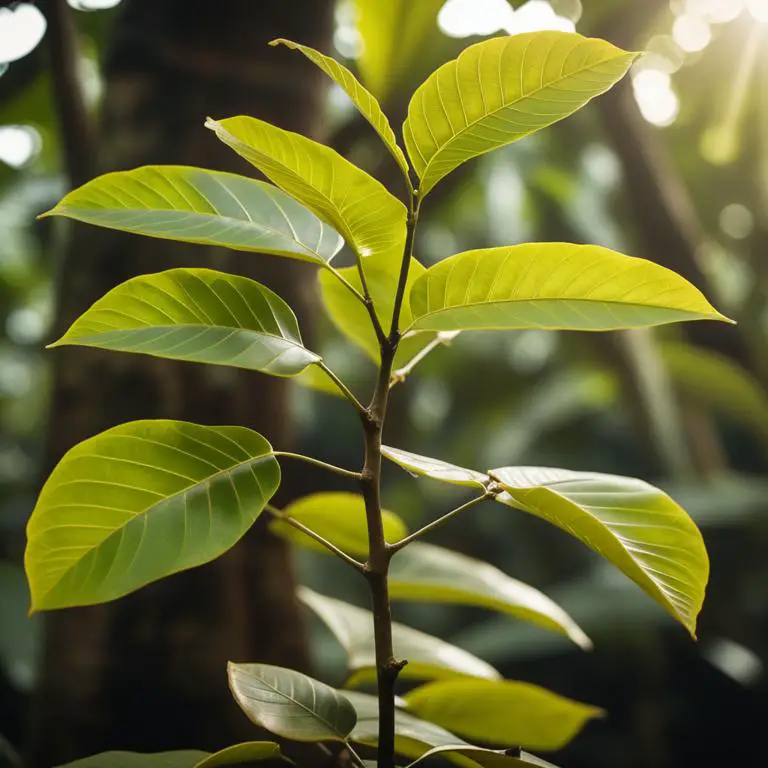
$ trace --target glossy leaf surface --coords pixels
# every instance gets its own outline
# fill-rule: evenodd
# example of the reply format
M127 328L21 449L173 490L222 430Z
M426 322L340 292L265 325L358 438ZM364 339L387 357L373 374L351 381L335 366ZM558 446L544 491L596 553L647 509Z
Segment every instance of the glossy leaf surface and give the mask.
M293 502L283 509L283 515L290 517L302 523L350 555L360 557L368 557L368 539L364 500L362 495L344 492L322 492L303 497ZM284 521L277 518L270 522L271 531L302 546L324 553L329 551L305 534ZM390 511L382 510L385 539L392 544L407 535L407 528L400 518Z
M371 125L377 133L405 175L408 176L409 168L408 163L402 150L399 146L393 130L377 99L361 84L348 68L344 66L334 59L325 55L314 49L285 39L276 39L269 44L274 45L283 44L290 48L301 52L321 69L346 93L362 115Z
M250 279L206 269L174 269L160 273L136 277L112 289L76 321L63 337L51 346L79 345L195 362L231 366L281 376L296 375L321 358L303 346L296 317L287 303L271 290Z
M207 427L185 422L158 420L129 422L104 432L75 446L66 454L45 483L28 524L25 562L34 611L105 602L118 598L160 578L206 563L229 550L252 525L280 483L280 471L269 444L260 434L241 427Z
M390 596L396 600L454 603L482 607L508 614L542 627L565 635L584 649L591 648L590 640L568 615L550 599L533 587L511 578L492 565L440 547L415 541L398 552L392 559L390 575Z
M218 121L210 120L206 123L220 139L257 168L285 192L293 196L341 234L362 258L378 256L386 263L399 264L404 248L406 229L406 210L404 205L387 191L379 182L346 160L333 150L296 133L286 131L254 118L241 116Z
M574 536L619 568L695 635L696 619L702 604L709 571L708 557L700 531L682 508L663 492L641 480L604 474L535 467L511 467L493 470L490 474L502 484L508 493L497 496L497 500L546 520Z
M182 166L146 166L132 170L105 174L68 193L48 215L59 215L96 225L154 237L223 247L244 251L281 255L321 264L329 263L344 245L341 236L291 197L270 184L238 175Z
M636 55L621 50L603 40L585 38L578 34L549 31L494 38L468 47L456 59L441 66L415 92L410 102L403 132L408 155L421 181L421 192L425 196L438 181L465 161L517 140L569 116L623 77Z
M515 746L552 751L562 748L576 736L588 721L603 714L601 709L565 698L543 688L527 683L510 681L454 680L429 683L410 692L405 699L409 711L471 740L503 746Z
M408 663L399 675L399 679L436 679L463 676L497 679L501 676L493 667L475 656L442 640L394 621L392 626L395 657L408 659ZM347 653L348 667L354 673L345 686L352 687L376 681L373 617L371 612L340 600L321 595L302 586L299 591L299 598L319 616L332 632Z
M482 473L447 463L437 459L430 458L387 446L382 446L381 451L383 456L397 464L410 473L424 476L447 483L456 485L483 488L489 480L488 476Z
M558 243L534 243L462 252L437 263L416 280L410 293L411 308L414 320L411 329L443 331L450 330L534 329L600 331L652 326L687 320L728 320L715 310L695 287L671 270L649 261L627 256L599 246Z
M230 662L228 666L228 676L230 688L237 703L252 722L279 736L298 741L344 741L355 726L357 718L354 708L346 698L334 689L312 678L292 670L264 664L237 664Z

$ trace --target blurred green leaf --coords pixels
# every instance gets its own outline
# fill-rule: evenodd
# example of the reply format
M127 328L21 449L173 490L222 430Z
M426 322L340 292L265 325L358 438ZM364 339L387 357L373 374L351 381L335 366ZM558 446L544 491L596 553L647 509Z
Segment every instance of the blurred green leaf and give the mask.
M37 677L38 655L41 649L42 627L38 617L28 617L30 598L29 590L23 569L10 563L0 561L0 615L4 626L0 634L0 664L4 672L17 689L28 692L33 686Z
M99 300L74 323L64 336L51 346L75 345L146 354L159 357L242 368L279 376L293 376L321 358L304 347L296 318L289 305L270 289L250 279L207 269L173 269L161 273L136 277L116 287Z
M322 741L344 741L352 731L357 721L356 710L344 696L329 686L295 671L264 664L237 664L230 662L228 666L228 676L231 691L237 703L252 722L279 736L293 740L309 742Z
M44 485L28 525L25 564L34 611L100 603L119 598L155 580L213 560L231 548L252 525L280 483L280 470L268 441L256 432L240 427L210 427L177 421L133 421L106 431L75 446L61 460Z
M208 753L197 751L182 751L145 754L115 751L95 755L72 762L59 767L62 768L194 768L201 760L208 758Z
M407 768L414 768L433 756L451 754L464 756L474 761L473 765L477 765L483 768L522 768L526 766L533 766L537 768L557 768L553 765L520 749L498 750L493 750L477 746L463 745L447 745L433 748L409 765Z
M219 768L223 766L229 766L256 763L272 759L280 758L284 761L293 764L293 762L282 756L279 745L273 742L260 741L239 744L224 749L209 756L196 765L195 768Z

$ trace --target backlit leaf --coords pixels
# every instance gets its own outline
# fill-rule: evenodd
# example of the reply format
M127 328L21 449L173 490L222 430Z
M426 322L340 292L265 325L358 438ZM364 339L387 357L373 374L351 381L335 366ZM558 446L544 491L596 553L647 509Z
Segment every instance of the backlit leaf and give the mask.
M462 252L435 264L414 282L410 295L414 330L525 329L601 331L651 326L687 320L728 320L710 305L701 292L675 272L647 260L626 256L599 246L558 243L534 243Z
M400 466L408 472L429 477L446 483L458 485L483 488L489 480L488 476L476 471L460 467L432 458L422 456L399 449L382 445L381 452L383 456Z
M404 205L387 191L379 182L346 160L334 150L296 133L286 131L254 118L242 116L218 121L208 120L206 126L212 129L220 139L257 168L285 192L293 196L340 233L363 259L376 256L384 263L399 264L403 253L406 231L406 210Z
M255 521L280 483L280 471L269 444L260 434L241 427L209 427L184 422L160 420L131 422L112 428L75 446L65 455L45 483L28 524L25 562L34 611L105 602L123 596L153 581L213 560L231 548Z
M280 376L293 376L321 358L303 346L296 318L290 307L276 294L261 284L246 278L205 269L173 269L161 273L136 277L112 289L76 321L63 337L51 346L76 345L139 353L194 362L232 366Z
M508 614L564 635L586 650L592 646L590 640L568 615L550 599L533 587L511 578L492 565L440 547L415 541L401 550L392 558L389 587L392 599L399 600L452 603L483 607Z
M452 680L429 683L410 692L405 699L409 711L471 740L503 746L514 746L551 751L561 749L577 735L588 721L604 713L598 708L574 701L532 684L514 681Z
M359 111L375 130L407 178L409 171L408 163L402 150L398 145L397 140L389 122L376 99L368 90L363 87L350 70L331 57L326 56L314 49L285 39L276 39L269 44L274 45L282 44L301 52L321 69L347 94Z
M368 536L364 501L362 495L346 492L322 492L303 497L293 502L283 509L282 514L302 523L350 555L365 558L368 554ZM275 533L299 545L324 553L329 553L327 549L305 534L279 518L270 521L270 529ZM407 535L407 528L400 518L390 511L383 510L382 514L385 538L389 543L394 543Z
M252 722L279 736L298 741L344 741L355 726L357 719L355 709L345 697L329 686L293 670L262 664L237 664L230 662L228 666L228 676L230 688L237 703Z
M709 571L708 557L700 531L682 508L663 492L641 480L605 474L536 467L509 467L493 470L490 474L508 491L496 497L498 501L520 509L554 524L579 539L616 566L640 586L695 636L696 619L703 602Z
M403 131L408 154L421 182L421 194L426 195L438 181L465 161L517 140L569 116L622 78L637 55L620 50L604 40L586 38L574 33L547 31L494 38L468 47L456 59L441 66L413 93Z
M392 627L395 657L407 659L408 663L400 673L399 679L436 679L464 676L497 679L501 676L494 668L475 656L440 639L393 621ZM329 628L347 653L348 667L354 673L345 686L353 687L376 680L373 617L371 612L348 603L313 592L305 587L299 589L299 598L319 616Z
M269 184L238 175L182 166L146 166L132 170L105 174L68 193L48 215L59 215L96 225L161 238L223 247L244 251L281 255L321 264L329 263L342 247L343 241L339 234L288 195Z

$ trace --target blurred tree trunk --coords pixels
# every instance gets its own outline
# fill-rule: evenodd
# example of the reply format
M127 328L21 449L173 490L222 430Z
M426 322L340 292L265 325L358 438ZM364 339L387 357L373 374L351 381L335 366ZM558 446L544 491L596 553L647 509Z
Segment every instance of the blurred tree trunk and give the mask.
M307 651L294 589L289 550L259 524L233 552L211 564L142 589L138 593L108 605L49 614L43 674L30 734L30 765L46 767L106 749L158 750L185 747L212 749L253 736L253 728L228 696L226 660L254 660L307 668ZM250 174L254 171L203 127L204 118L252 114L289 129L317 135L317 120L325 86L301 56L265 46L275 36L290 37L319 48L328 48L332 15L332 0L254 1L250 0L126 0L105 65L105 91L96 146L90 147L100 170L122 169L149 163L189 164ZM277 446L287 446L287 382L242 372L71 348L54 354L55 378L49 445L49 467L74 443L122 421L145 418L183 419L210 424L244 424L260 430ZM248 274L271 285L300 312L311 271L272 257L229 252L136 237L77 225L72 230L60 272L59 331L112 286L136 274L180 266L206 266Z

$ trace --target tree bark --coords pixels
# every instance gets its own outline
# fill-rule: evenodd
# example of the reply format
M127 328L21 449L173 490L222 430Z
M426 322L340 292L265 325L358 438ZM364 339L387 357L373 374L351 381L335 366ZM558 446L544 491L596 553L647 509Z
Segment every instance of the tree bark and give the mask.
M296 599L289 550L259 523L233 551L211 564L149 586L116 603L49 614L41 685L31 723L29 765L47 767L110 748L150 751L179 748L213 749L254 736L254 729L232 701L226 683L226 660L256 660L301 668L307 667L307 651ZM188 164L248 174L254 171L203 127L204 118L252 114L289 129L315 135L324 90L322 80L300 55L265 45L271 38L285 35L323 50L330 39L332 1L316 0L253 2L249 0L126 0L107 58L99 134L94 151L100 170L124 169L147 163ZM287 383L255 374L75 348L53 353L55 373L47 469L73 444L119 422L145 418L183 419L208 424L241 424L260 430L275 446L288 447ZM207 266L249 275L270 285L302 314L312 270L285 260L148 239L74 225L59 278L59 332L106 291L127 278L176 266Z

